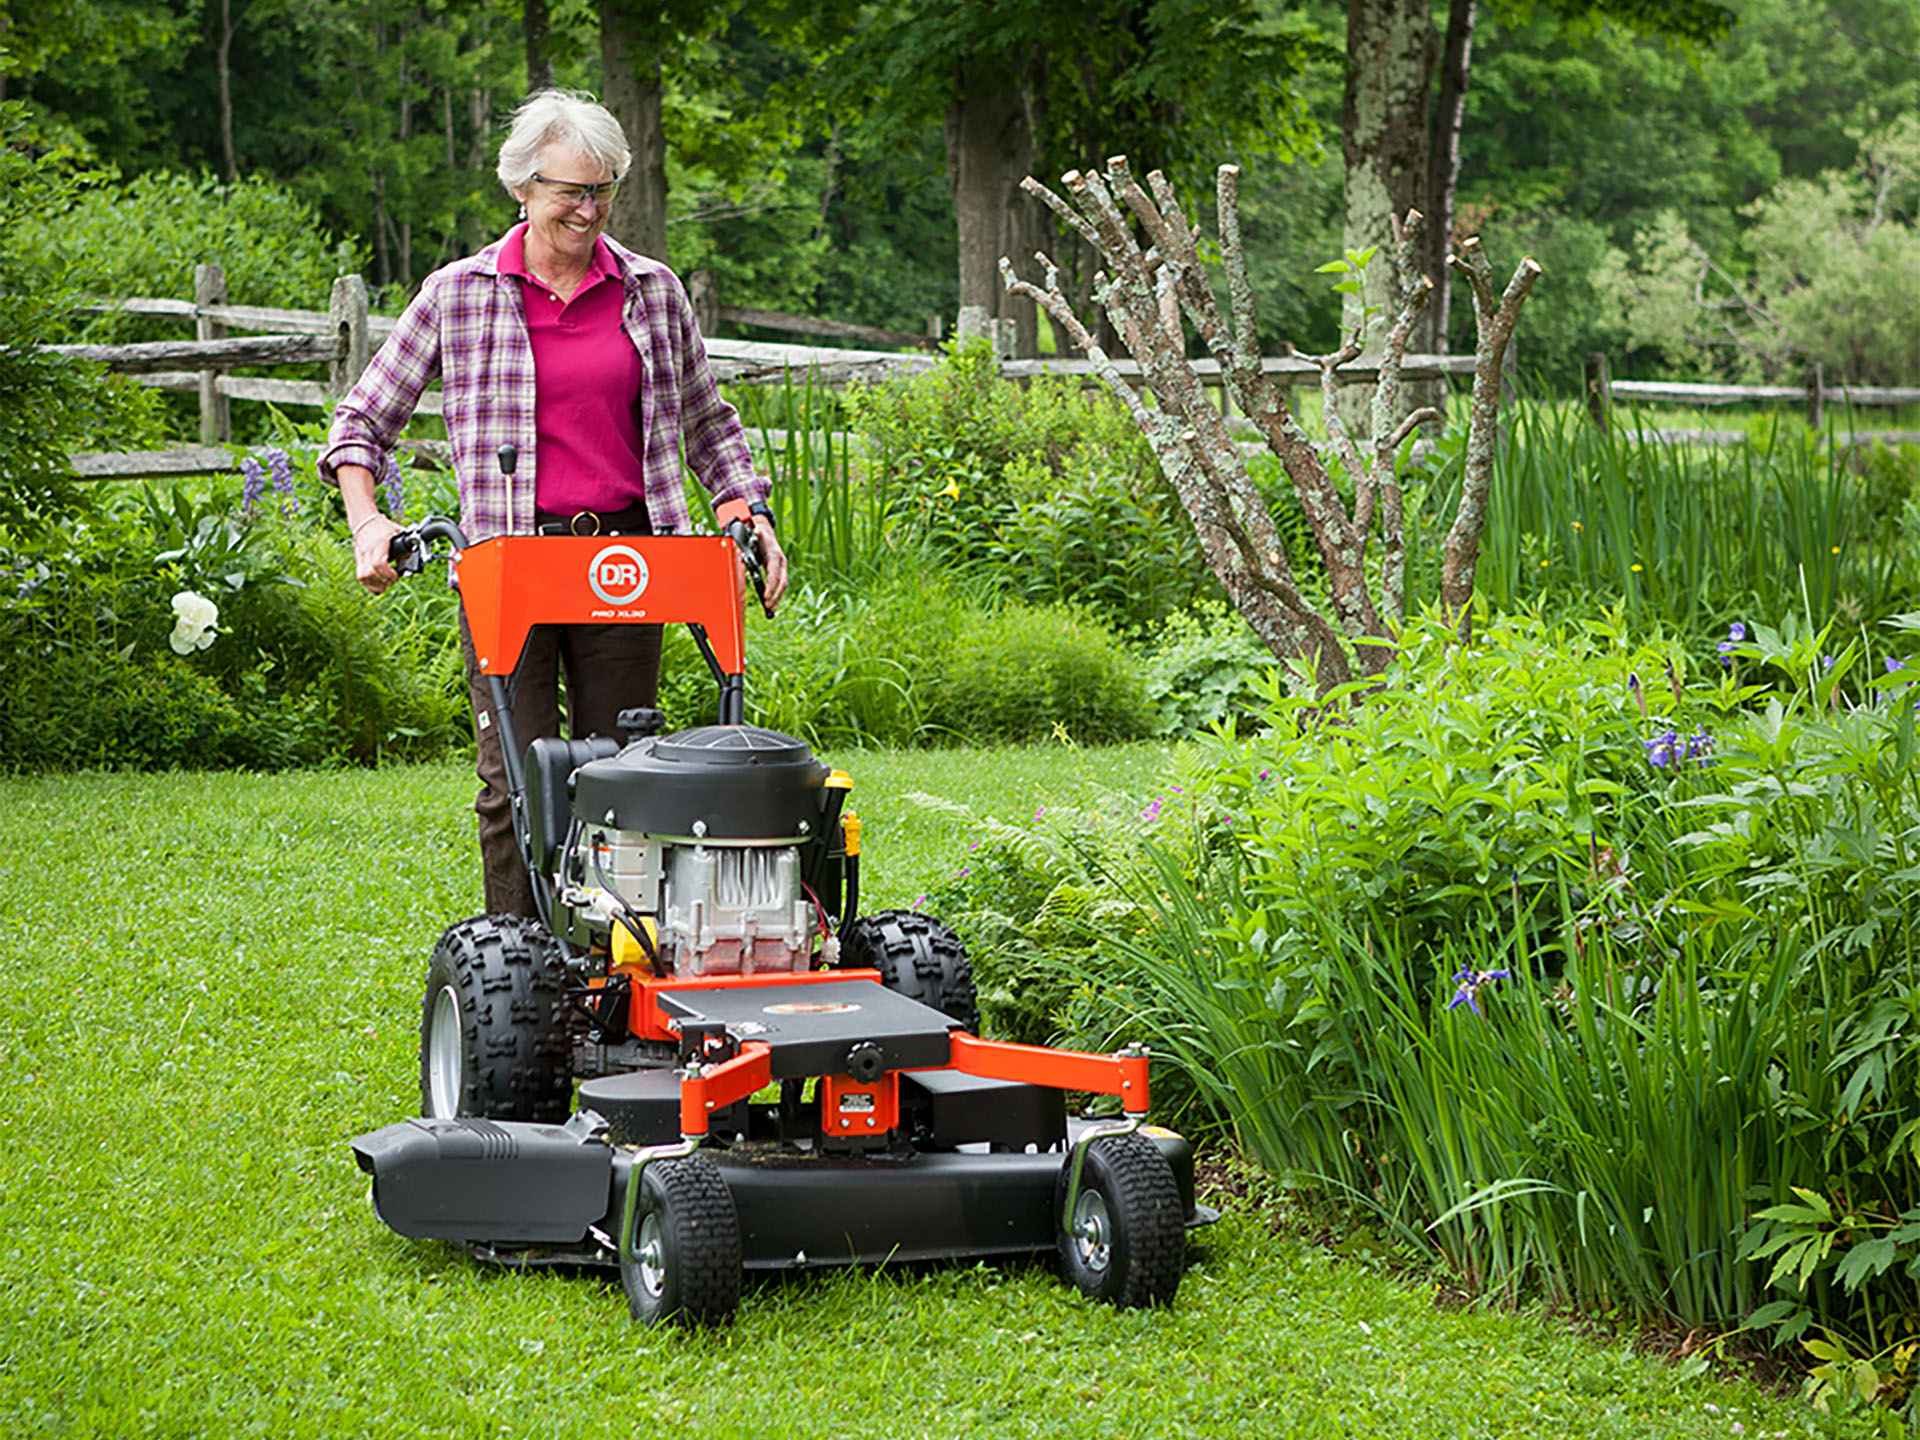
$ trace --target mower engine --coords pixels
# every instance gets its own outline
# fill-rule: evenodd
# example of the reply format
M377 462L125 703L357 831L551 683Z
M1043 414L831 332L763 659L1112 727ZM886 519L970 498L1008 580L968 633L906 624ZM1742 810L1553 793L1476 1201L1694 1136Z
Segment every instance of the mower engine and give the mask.
M677 978L805 971L812 966L815 946L840 899L846 860L840 813L851 780L817 762L805 742L769 729L718 724L664 736L646 735L613 752L610 741L535 742L560 748L559 762L576 761L569 775L572 800L565 841L551 852L555 929L587 952ZM558 780L557 767L529 754L529 803L535 813L553 808L537 791L543 771Z

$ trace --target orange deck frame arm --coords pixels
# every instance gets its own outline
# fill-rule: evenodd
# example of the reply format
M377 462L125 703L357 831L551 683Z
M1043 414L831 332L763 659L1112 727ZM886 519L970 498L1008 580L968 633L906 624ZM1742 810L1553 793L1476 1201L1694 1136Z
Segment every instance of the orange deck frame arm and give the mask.
M634 623L695 623L704 626L722 669L731 676L744 670L743 614L745 589L737 545L726 536L602 536L498 536L455 553L452 566L482 674L505 676L516 666L531 627L540 624Z
M1102 1055L983 1040L958 1030L951 1034L951 1068L972 1076L1119 1096L1128 1115L1143 1115L1148 1108L1148 1056L1144 1054ZM711 1112L748 1098L772 1082L771 1048L762 1041L747 1041L733 1057L698 1074L683 1076L681 1087L681 1129L684 1137L707 1136Z
M748 1041L732 1058L697 1075L684 1075L681 1084L681 1132L684 1137L704 1137L709 1133L709 1113L747 1098L772 1083L771 1048L762 1041Z
M951 1069L982 1078L1030 1083L1058 1088L1119 1096L1126 1114L1143 1115L1148 1108L1148 1057L1145 1053L1103 1055L984 1040L961 1031L951 1034Z

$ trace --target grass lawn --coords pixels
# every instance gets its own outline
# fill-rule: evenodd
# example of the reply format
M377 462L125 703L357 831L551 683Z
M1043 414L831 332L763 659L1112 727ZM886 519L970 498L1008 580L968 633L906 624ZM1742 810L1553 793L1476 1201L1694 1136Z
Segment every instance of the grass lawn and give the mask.
M376 1221L345 1140L415 1110L418 989L432 937L479 904L465 768L449 765L350 773L51 777L0 783L0 1431L7 1435L627 1436L669 1429L713 1436L1707 1436L1845 1433L1806 1407L1582 1339L1538 1315L1445 1311L1427 1293L1297 1243L1245 1206L1194 1243L1192 1268L1171 1312L1124 1314L1083 1302L1042 1265L824 1273L750 1283L735 1325L711 1334L633 1327L617 1284L593 1276L501 1273L441 1244L400 1240ZM865 892L874 904L905 903L965 856L965 826L904 798L920 789L1008 819L1106 787L1149 797L1166 771L1167 751L1139 748L833 756L854 772L866 833Z

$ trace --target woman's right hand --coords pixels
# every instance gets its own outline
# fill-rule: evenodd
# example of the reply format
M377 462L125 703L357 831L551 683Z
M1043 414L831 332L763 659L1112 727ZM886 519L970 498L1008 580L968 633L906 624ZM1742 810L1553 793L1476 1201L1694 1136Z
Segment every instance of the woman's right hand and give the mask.
M390 539L404 528L378 509L373 473L363 465L343 464L336 469L335 477L341 492L355 558L357 578L368 591L377 596L394 583L398 576L389 559Z
M361 518L352 536L357 578L370 593L380 596L398 577L389 557L391 539L405 528L382 513L374 511Z

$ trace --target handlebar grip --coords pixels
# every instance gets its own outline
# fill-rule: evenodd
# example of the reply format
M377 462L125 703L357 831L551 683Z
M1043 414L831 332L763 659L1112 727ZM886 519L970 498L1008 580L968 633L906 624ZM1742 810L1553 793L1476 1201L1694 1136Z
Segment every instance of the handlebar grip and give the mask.
M750 568L763 568L764 559L757 530L744 519L733 519L725 525L724 532L740 549L746 558Z
M388 561L398 573L404 576L418 574L422 568L425 557L425 547L420 536L413 530L401 530L390 538L388 549Z

